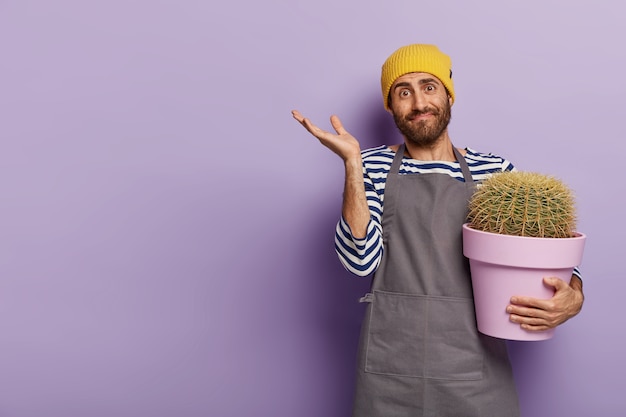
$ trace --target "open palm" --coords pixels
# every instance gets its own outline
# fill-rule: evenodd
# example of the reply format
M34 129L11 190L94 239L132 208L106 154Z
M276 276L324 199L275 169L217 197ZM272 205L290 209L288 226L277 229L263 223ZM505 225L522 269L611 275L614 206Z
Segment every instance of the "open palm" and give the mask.
M336 133L326 131L313 124L310 120L306 118L297 110L292 110L292 116L325 146L330 149L345 161L349 159L360 155L360 146L358 141L345 130L339 118L335 115L331 116L330 121Z

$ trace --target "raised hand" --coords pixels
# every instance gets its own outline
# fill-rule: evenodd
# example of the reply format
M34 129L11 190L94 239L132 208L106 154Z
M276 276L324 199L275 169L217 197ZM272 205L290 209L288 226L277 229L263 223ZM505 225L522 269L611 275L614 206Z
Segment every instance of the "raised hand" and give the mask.
M313 124L310 120L306 118L297 110L293 110L292 115L306 130L314 136L325 146L341 157L345 162L353 158L360 158L360 146L358 141L346 131L338 117L334 115L330 117L330 122L336 133L326 131Z
M321 129L302 116L297 110L293 110L292 115L299 122L314 136L323 144L343 159L345 167L345 183L344 187L342 215L350 227L354 237L365 238L371 216L367 203L364 185L364 178L360 147L358 141L345 130L338 117L333 115L330 120L336 134Z

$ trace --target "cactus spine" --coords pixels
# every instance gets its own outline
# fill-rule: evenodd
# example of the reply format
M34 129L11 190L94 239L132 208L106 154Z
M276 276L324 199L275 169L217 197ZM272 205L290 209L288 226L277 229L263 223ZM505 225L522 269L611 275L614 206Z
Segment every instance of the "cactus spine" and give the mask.
M477 230L508 235L553 238L567 238L573 236L576 226L576 216L573 192L561 181L551 176L536 173L520 171L514 171L495 174L479 184L476 191L470 201L468 218L469 226Z

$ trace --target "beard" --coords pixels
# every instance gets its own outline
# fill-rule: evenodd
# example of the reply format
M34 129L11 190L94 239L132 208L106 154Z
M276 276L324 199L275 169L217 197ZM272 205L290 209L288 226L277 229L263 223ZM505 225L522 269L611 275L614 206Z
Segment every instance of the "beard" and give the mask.
M428 107L420 111L416 110L411 112L405 116L398 115L394 113L393 117L396 125L399 130L406 139L420 146L431 146L438 140L446 129L450 121L451 117L450 105L446 102L442 109ZM430 113L434 116L434 120L421 120L416 123L411 120L415 117L426 113Z

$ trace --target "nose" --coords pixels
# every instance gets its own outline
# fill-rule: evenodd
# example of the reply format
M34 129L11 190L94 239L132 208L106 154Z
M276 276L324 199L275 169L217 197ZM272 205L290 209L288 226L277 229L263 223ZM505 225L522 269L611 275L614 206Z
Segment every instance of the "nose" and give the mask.
M413 110L422 111L427 108L428 104L425 95L420 91L418 91L413 94L413 102L412 104Z

